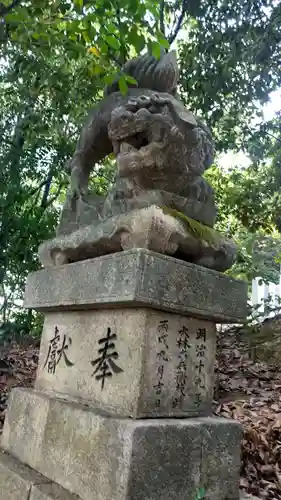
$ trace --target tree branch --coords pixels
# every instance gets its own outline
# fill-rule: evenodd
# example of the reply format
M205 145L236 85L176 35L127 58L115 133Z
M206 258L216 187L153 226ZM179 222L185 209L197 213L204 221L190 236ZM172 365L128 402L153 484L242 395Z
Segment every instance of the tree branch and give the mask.
M164 18L165 4L165 0L161 0L160 7L160 30L162 33L165 38L165 29Z
M276 136L271 132L267 131L269 130L264 129L263 132L266 135L273 138L275 141L281 144L281 138L280 138ZM247 131L251 133L252 132L250 127L248 126L245 127ZM259 132L260 134L260 129ZM255 133L254 134L255 136Z
M41 208L46 208L47 206L48 198L50 190L53 177L53 172L51 167L47 177L41 202Z
M281 143L281 139L277 137L273 134L265 130L264 133L269 136L276 140L277 142Z
M171 30L171 34L172 34L174 30L177 23L177 13L180 8L181 4L181 1L183 0L176 0L175 4L174 9L173 24Z
M7 6L6 6L1 3L0 4L0 17L3 17L9 13L12 9L20 4L21 0L14 0Z
M182 26L183 21L188 7L188 0L183 0L182 2L182 6L181 13L179 17L176 25L174 30L170 35L168 39L170 45L173 43L177 36Z
M45 180L44 180L35 188L30 191L27 195L29 197L30 197L36 194L48 181L46 178Z

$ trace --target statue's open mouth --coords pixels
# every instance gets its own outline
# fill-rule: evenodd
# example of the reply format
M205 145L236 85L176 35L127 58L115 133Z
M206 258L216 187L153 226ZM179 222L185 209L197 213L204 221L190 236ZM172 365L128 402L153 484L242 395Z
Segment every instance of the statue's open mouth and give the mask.
M140 151L141 149L149 144L148 139L145 133L141 132L134 135L125 137L121 140L117 141L115 141L114 147L114 151L116 155L116 157L119 153L124 154L128 154L134 151Z

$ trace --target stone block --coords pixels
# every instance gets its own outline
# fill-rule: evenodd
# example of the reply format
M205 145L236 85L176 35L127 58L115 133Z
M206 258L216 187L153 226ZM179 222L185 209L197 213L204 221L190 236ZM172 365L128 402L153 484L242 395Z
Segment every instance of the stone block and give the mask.
M11 457L7 454L0 451L0 500L29 500L31 487L34 482L39 481L39 473L38 475L30 469Z
M48 479L10 455L0 450L0 500L81 500L77 495L73 495L60 486L52 482Z
M20 454L20 458L24 463L28 463L27 457L31 454L33 455L33 468L37 469L36 465L40 460L40 446L42 442L49 404L48 398L38 398L35 392L30 392L27 398L25 396L25 392L16 391L13 395L11 399L13 411L6 415L6 420L10 422L5 428L5 435L4 442L8 437L9 429L18 429L19 437L18 446L21 447ZM29 429L33 429L31 433Z
M66 395L73 399L79 398L91 406L122 416L129 416L134 418L194 416L210 414L213 397L216 338L215 324L209 321L189 318L181 315L161 312L146 308L125 309L116 309L85 311L70 311L46 313L44 328L42 338L36 384L36 388Z
M187 419L157 419L135 420L108 417L77 404L70 404L61 399L54 399L42 393L23 389L14 389L11 396L3 433L3 446L17 458L26 462L30 467L34 467L46 477L85 500L175 500L193 500L200 487L206 488L206 500L239 500L239 465L237 468L237 456L241 434L240 424L224 419L205 418ZM30 400L29 407L35 406L41 414L42 432L38 433L28 415L26 399ZM42 437L37 443L36 455L30 447L25 452L22 443L32 439L34 432ZM216 445L214 439L220 435L220 445Z
M160 310L206 319L220 323L232 323L244 321L246 314L247 288L245 283L211 270L143 249L134 249L119 253L39 271L32 273L28 276L25 298L25 307L45 312L49 310L80 309L95 309L117 307L149 307Z

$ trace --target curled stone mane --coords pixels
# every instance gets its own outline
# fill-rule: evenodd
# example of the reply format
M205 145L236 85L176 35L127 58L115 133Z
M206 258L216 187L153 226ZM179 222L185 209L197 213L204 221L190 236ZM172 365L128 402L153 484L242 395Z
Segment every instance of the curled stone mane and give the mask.
M160 92L165 92L173 95L176 93L176 89L179 77L179 71L176 58L176 51L172 51L168 53L162 52L160 59L157 59L148 53L133 59L126 62L122 68L122 72L134 78L136 81L139 88L154 90ZM114 81L111 85L107 86L105 90L105 96L110 94L119 90L118 81ZM133 87L137 85L129 84L129 87Z

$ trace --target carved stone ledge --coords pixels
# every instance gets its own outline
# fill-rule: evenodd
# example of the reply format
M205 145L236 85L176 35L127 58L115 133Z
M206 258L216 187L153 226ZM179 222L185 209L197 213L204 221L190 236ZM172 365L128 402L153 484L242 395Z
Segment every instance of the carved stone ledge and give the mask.
M215 245L196 238L189 232L182 222L167 214L164 214L162 209L152 204L150 207L111 217L97 225L90 225L79 229L68 235L59 236L40 245L39 250L39 260L45 268L83 260L135 248L142 248L154 251L162 254L179 256L183 260L222 272L231 267L235 258L235 246L231 241L221 238Z
M222 323L238 323L245 320L247 312L246 304L247 296L247 284L224 274L173 258L143 249L134 249L62 266L43 269L29 274L25 294L25 307L45 312L49 311L112 308L119 307L150 307L159 310L181 314L192 317L203 318Z

